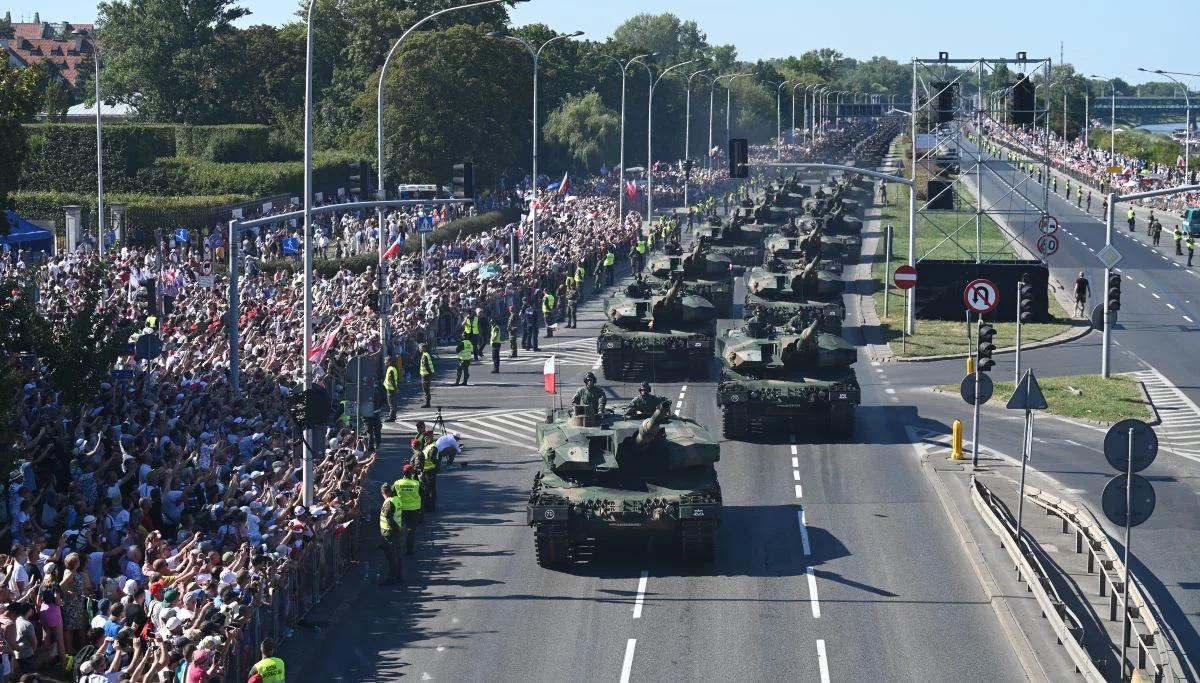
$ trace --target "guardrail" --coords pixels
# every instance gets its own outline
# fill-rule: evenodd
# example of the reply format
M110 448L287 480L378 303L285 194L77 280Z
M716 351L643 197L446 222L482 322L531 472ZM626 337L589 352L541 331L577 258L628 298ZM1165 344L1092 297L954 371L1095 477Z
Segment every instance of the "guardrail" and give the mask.
M1003 501L997 497L973 475L971 481L971 499L991 530L1003 539L1002 545L1018 570L1021 577L1035 597L1044 616L1050 624L1058 639L1085 680L1094 683L1102 683L1106 680L1082 645L1083 627L1079 619L1064 603L1054 587L1050 576L1042 562L1040 551L1029 544L1024 534L1018 542L1016 538L1016 520Z
M1096 572L1098 576L1097 590L1101 597L1109 597L1109 621L1122 622L1121 608L1126 601L1123 588L1124 564L1097 520L1092 513L1037 488L1027 487L1026 498L1050 514L1062 520L1063 533L1075 532L1075 553L1088 552L1088 573ZM1133 639L1137 651L1136 662L1138 668L1146 670L1156 682L1195 680L1196 674L1185 669L1186 660L1178 656L1135 580L1131 580L1128 602L1130 613L1129 630L1123 634L1124 646L1128 647Z

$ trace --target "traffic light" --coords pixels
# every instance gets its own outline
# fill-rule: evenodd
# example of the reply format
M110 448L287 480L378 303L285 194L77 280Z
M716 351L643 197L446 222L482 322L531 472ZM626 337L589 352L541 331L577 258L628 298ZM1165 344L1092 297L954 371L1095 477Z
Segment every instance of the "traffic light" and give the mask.
M1019 285L1018 310L1018 316L1019 322L1023 323L1030 322L1033 317L1033 286L1022 281Z
M978 329L978 333L977 370L981 372L989 371L995 366L995 362L992 357L996 347L992 340L995 335L995 328L991 324L981 323Z
M474 197L474 173L473 164L469 162L454 164L453 169L452 188L453 196L460 199Z
M1120 310L1121 282L1121 276L1116 273L1109 274L1108 285L1108 311L1115 312Z
M729 177L734 178L748 178L748 140L744 138L731 138L728 143Z

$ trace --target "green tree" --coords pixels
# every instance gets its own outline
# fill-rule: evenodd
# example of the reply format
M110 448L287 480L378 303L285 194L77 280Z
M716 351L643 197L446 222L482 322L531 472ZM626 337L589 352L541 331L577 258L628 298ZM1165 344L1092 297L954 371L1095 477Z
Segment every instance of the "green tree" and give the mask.
M48 121L55 122L61 122L65 120L69 102L69 94L62 81L55 80L48 85L43 94L43 104Z
M655 14L641 13L627 20L615 29L612 35L612 41L622 45L637 54L658 52L658 63L666 65L703 57L707 54L709 48L706 35L694 21L684 21L672 13Z
M227 67L243 57L223 51L221 38L235 31L232 23L250 12L234 4L234 0L113 0L99 4L100 35L104 46L102 86L119 101L137 105L140 117L153 121L195 123L220 122L226 118L229 94L223 86L222 75ZM252 88L257 84L245 83L239 87Z
M529 108L523 105L531 100L531 82L528 70L528 56L522 48L508 41L486 40L483 29L459 25L448 29L414 34L401 47L385 82L385 175L392 181L447 181L453 161L464 160L474 161L481 184L496 179L515 156L522 158L530 144ZM362 150L374 154L376 129L377 75L373 75L353 105L361 123L357 139Z
M40 100L36 86L38 72L32 69L13 69L5 63L0 63L0 234L8 234L10 227L4 212L9 206L9 193L17 189L20 169L28 152L27 133L22 124L32 120Z
M619 131L620 119L617 112L605 105L597 92L592 91L580 96L569 97L549 115L542 129L547 141L565 147L571 157L589 168L602 161L605 153L612 147Z
M225 34L218 39L222 52L238 56L228 64L221 73L223 90L228 93L229 112L227 120L238 122L272 124L287 116L291 112L302 110L304 101L305 49L303 32L282 30L270 25L256 25L245 29Z

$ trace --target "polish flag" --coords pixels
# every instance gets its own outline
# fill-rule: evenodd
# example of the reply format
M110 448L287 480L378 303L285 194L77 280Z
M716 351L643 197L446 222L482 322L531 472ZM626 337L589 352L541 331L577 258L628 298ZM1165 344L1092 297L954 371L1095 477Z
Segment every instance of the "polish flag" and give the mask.
M313 364L319 365L327 353L333 346L337 336L341 328L341 323L329 333L323 342L316 345L310 350L309 359Z
M628 181L626 185L626 193L629 199L633 200L637 198L638 194L638 190L636 184L632 181Z
M567 172L564 172L564 175L557 192L560 195L566 195L569 187L569 177Z
M551 394L556 393L556 357L552 355L545 363L543 368L544 388L545 392Z
M385 260L393 257L397 255L402 247L403 243L402 237L399 233L382 256Z

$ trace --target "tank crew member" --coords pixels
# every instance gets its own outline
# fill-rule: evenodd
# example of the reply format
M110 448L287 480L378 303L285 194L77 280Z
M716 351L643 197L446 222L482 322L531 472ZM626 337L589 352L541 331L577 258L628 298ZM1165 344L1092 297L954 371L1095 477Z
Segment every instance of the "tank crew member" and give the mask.
M647 382L642 382L639 388L639 395L628 404L624 414L626 418L642 419L650 417L655 411L655 410L666 400L651 393L651 385Z
M606 398L602 390L596 386L596 378L595 374L589 371L584 378L584 386L577 391L572 400L572 405L587 405L592 413L599 414L606 408Z

